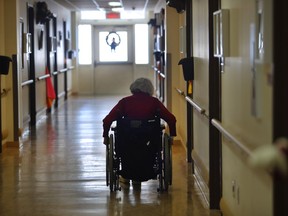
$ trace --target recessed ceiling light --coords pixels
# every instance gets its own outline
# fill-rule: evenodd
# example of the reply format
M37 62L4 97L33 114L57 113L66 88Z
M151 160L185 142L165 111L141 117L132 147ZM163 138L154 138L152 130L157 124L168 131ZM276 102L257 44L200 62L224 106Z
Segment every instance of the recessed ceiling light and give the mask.
M121 3L119 2L110 2L108 3L109 5L110 6L114 7L121 6Z
M113 10L111 11L117 12L124 11L124 8L120 7L116 7L111 9Z

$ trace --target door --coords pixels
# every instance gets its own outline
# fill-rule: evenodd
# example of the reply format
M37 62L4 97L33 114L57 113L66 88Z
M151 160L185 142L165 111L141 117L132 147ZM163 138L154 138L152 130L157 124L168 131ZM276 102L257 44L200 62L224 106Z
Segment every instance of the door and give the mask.
M129 86L133 79L133 58L132 51L133 41L132 30L132 26L123 26L119 27L111 26L95 26L94 29L94 94L116 94L121 95L129 93Z
M82 94L92 94L97 95L108 94L121 95L129 93L129 88L127 88L133 80L133 51L132 53L133 39L132 34L133 26L123 26L119 27L111 26L102 26L80 25L79 28L79 37L86 37L86 39L79 40L79 51L85 53L86 58L79 56L79 75L82 79L79 79L79 92ZM93 47L90 54L89 47ZM81 46L83 47L81 51Z

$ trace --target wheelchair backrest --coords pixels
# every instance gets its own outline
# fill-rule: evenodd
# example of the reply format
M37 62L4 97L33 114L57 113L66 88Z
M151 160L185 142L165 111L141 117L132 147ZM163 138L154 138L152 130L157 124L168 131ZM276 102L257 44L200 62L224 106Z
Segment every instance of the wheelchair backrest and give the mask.
M160 118L156 117L155 118L146 120L139 120L124 118L117 120L117 126L115 132L116 146L121 146L124 148L134 148L141 149L142 147L146 147L149 143L153 149L158 149L158 145L161 145L161 140L163 127L160 123Z

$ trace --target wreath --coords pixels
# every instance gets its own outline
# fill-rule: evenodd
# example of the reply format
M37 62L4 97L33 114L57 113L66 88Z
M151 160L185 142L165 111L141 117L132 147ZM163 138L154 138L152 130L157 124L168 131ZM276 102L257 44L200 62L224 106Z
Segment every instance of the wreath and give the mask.
M121 38L117 32L116 31L112 31L106 36L106 41L107 45L108 45L112 48L110 49L115 51L115 49L121 42ZM110 40L111 42L111 36L112 38L112 42L109 43ZM117 37L117 41L116 39Z

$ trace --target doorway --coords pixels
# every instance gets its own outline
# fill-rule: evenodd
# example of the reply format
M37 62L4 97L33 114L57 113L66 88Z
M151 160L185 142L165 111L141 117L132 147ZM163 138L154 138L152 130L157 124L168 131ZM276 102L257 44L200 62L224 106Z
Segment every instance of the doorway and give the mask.
M93 38L94 44L94 71L93 76L94 86L94 94L121 94L121 95L129 93L127 86L133 81L134 68L133 47L133 26L123 26L119 27L111 26L94 26L94 34ZM117 43L116 47L113 50L113 40Z
M111 26L103 26L79 25L78 29L79 35L79 78L79 94L100 95L114 94L119 95L128 93L127 86L133 79L133 54L132 49L133 43L132 26L123 26L119 27ZM115 49L111 49L111 40L113 36L118 44Z

